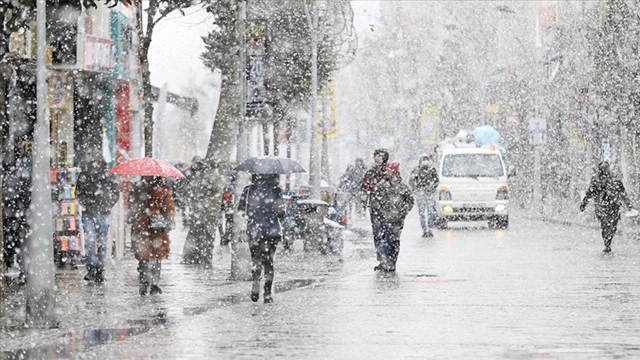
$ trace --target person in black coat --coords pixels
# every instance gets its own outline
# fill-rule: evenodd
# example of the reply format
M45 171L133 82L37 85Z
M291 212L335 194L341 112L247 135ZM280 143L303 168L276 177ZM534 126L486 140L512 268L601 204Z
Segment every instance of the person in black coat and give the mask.
M99 159L92 162L83 167L83 171L79 175L77 183L76 194L83 210L82 215L86 239L85 247L86 253L86 263L88 272L84 279L87 281L104 282L104 268L106 259L108 234L110 222L110 215L113 207L118 200L120 194L115 176L107 172L107 166L105 160Z
M423 237L433 237L432 229L434 228L436 212L435 197L436 190L439 184L439 180L437 171L434 165L433 156L424 153L420 158L419 165L413 169L410 177L409 184L414 194L419 210L420 221L423 232Z
M389 152L385 149L378 149L374 151L374 166L364 174L361 185L361 189L363 196L363 200L365 203L371 200L371 196L375 191L378 184L386 179L387 169L387 163L389 159ZM376 250L376 257L379 264L373 268L376 270L382 266L383 255L380 251L383 240L383 221L382 216L377 210L370 206L370 213L374 243L374 247Z
M31 202L32 168L31 154L27 154L17 159L16 164L9 169L4 175L2 184L4 201L3 213L4 255L4 266L8 269L12 267L14 262L18 262L19 270L18 283L23 284L26 282L26 267L25 258L26 250L25 241L30 230L29 219L29 210Z
M273 301L272 294L272 287L274 275L274 256L277 245L283 234L281 225L285 214L285 208L282 190L279 186L279 174L253 174L252 179L252 184L244 188L238 206L238 210L244 212L247 219L247 236L252 259L252 272L253 284L251 292L251 300L257 302L259 298L260 280L263 266L265 275L264 294L264 302L269 303Z
M598 166L596 173L592 178L586 194L580 206L580 210L584 211L590 199L594 198L595 206L595 214L601 224L602 237L604 241L604 252L610 252L612 240L617 230L617 225L620 218L620 206L624 204L627 209L631 209L631 204L627 197L623 183L619 180L614 180L610 172L610 167L608 161L603 161Z

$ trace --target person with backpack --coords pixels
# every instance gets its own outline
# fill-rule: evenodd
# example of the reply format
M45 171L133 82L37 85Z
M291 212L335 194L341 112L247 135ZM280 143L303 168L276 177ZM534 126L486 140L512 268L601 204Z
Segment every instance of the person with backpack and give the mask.
M418 166L412 170L410 177L409 184L412 190L419 209L420 222L422 229L424 238L433 237L432 229L434 228L436 214L435 203L435 196L436 190L439 184L439 180L437 171L433 163L433 156L428 154L423 154L420 158Z
M610 171L610 167L608 161L604 161L599 164L597 169L591 180L589 187L584 198L580 206L580 212L584 211L590 199L594 199L596 216L600 222L603 241L605 247L603 252L611 252L611 246L612 240L617 230L617 225L620 218L620 208L623 204L627 210L631 210L631 204L628 198L622 181L613 179Z

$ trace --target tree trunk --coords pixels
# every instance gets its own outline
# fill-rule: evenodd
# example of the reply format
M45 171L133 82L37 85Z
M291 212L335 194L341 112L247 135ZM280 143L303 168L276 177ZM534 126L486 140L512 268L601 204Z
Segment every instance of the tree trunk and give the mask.
M142 79L144 115L144 149L146 157L153 157L153 130L154 126L153 119L153 115L154 107L152 97L152 87L150 79L150 72L148 60L148 55L154 29L155 25L154 20L158 5L157 0L149 0L146 35L141 38L141 42L139 56L140 62L142 66Z
M216 233L221 213L222 180L217 171L217 164L213 162L205 160L203 171L193 174L189 181L189 192L197 195L191 200L190 209L192 212L189 219L189 229L183 252L183 263L190 264L198 264L211 265L214 246L216 239Z
M2 132L6 119L6 113L5 109L6 99L6 88L5 73L2 65L0 65L0 150L3 150L3 134ZM4 257L3 259L4 240L3 235L5 231L0 231L0 307L0 319L4 314L4 301L5 297L4 286ZM0 213L4 213L4 196L2 190L2 176L0 176ZM0 152L0 167L3 162L4 156L4 151ZM0 229L4 229L3 218L0 218ZM0 14L0 24L3 24L3 16ZM0 46L0 58L3 54L3 48Z
M143 69L142 74L142 85L144 96L144 153L146 157L153 157L153 133L154 125L153 116L154 106L151 95L152 89L150 78L149 64L146 60L148 51L148 47L143 47L145 61L142 65Z
M239 93L237 83L229 79L224 81L222 85L219 104L209 142L206 159L212 161L229 161L233 149L236 143L236 129L239 118ZM223 76L232 77L234 70L223 72Z
M262 129L263 135L262 133L263 141L263 154L268 157L270 150L270 143L269 134L270 136L269 129L269 123L267 122L263 122L262 125Z
M279 148L278 150L279 144L279 133L280 123L279 119L275 119L273 125L273 132L272 130L273 138L273 155L275 156L279 156Z
M230 161L232 151L237 142L236 129L240 116L239 111L240 95L238 87L237 75L238 53L227 56L221 67L223 79L221 88L220 99L205 159L204 177L211 183L193 190L197 192L197 201L207 203L206 207L199 204L195 206L189 222L193 221L200 226L191 226L187 238L183 254L183 262L192 263L209 264L216 239L215 235L220 216L220 210L223 182L218 173L218 164Z

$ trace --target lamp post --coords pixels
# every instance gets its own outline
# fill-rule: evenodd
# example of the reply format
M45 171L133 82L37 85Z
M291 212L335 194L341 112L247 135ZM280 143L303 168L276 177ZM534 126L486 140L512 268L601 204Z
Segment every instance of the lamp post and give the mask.
M320 180L321 182L319 151L316 131L317 125L317 121L318 83L318 26L319 18L318 1L315 1L311 14L306 0L303 0L305 13L307 18L310 31L311 41L311 98L310 111L311 115L310 128L310 150L309 173L309 184L311 188L311 198L320 198Z
M238 76L240 97L238 130L237 139L237 153L236 158L238 163L246 159L248 154L248 136L250 133L246 125L246 37L246 1L240 1L238 8L237 28L240 45L240 53L238 65ZM241 225L243 220L238 209L236 207L234 214L231 243L231 279L236 280L251 280L251 263L250 254L247 247L241 245ZM240 175L238 175L235 193L235 198L239 200L243 189L243 182L240 181Z
M47 113L47 104L48 100L47 87L46 51L46 0L37 0L36 22L37 26L37 119L34 129L34 144L32 156L32 198L30 210L30 217L31 233L27 241L27 251L26 272L27 278L26 301L26 325L30 327L51 327L56 325L55 314L55 280L54 257L52 237L53 232L52 221L50 178L50 171L49 120Z

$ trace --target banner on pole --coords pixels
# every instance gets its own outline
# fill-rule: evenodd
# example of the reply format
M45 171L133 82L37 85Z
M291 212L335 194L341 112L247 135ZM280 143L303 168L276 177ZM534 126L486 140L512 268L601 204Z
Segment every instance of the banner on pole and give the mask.
M432 106L426 106L422 108L420 120L421 120L420 133L421 140L424 145L435 145L438 141L438 126L439 124L437 114L437 109Z
M326 133L327 139L334 139L338 137L337 114L337 101L335 89L335 85L331 82L329 82L325 89L325 93L327 98L327 109L328 113L325 120L326 122ZM317 135L320 140L323 136L322 122L323 118L322 106L322 93L318 96L321 101L318 102L316 110L317 126Z
M249 118L258 119L263 119L268 117L267 91L265 82L266 76L267 64L266 57L267 53L266 49L267 43L267 22L263 18L249 21L246 28L246 91L245 116Z

